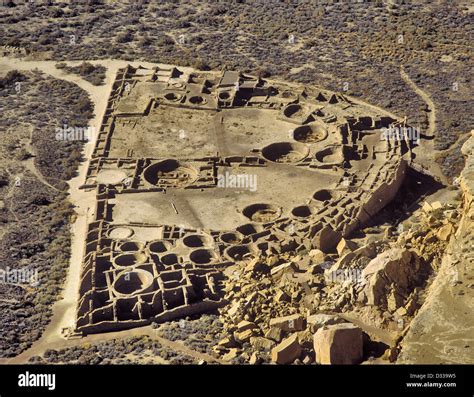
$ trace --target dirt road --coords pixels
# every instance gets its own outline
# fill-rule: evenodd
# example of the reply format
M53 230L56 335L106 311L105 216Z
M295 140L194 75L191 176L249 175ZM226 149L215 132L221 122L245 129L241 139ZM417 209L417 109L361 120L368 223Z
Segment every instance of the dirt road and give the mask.
M423 90L415 84L404 70L403 65L400 68L400 74L405 83L426 103L429 110L428 115L428 130L426 135L434 136L436 131L436 108L434 103L429 95Z

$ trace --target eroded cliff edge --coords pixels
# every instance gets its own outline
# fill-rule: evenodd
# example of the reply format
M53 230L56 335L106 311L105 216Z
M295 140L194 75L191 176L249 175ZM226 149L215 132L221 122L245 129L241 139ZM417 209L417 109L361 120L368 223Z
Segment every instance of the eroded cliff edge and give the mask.
M439 272L430 289L426 302L417 314L401 344L402 350L397 362L402 363L432 364L437 363L474 363L474 249L474 131L472 131L470 139L463 145L462 152L466 159L465 167L460 176L459 183L463 197L462 204L462 216L457 230L450 241L443 259Z

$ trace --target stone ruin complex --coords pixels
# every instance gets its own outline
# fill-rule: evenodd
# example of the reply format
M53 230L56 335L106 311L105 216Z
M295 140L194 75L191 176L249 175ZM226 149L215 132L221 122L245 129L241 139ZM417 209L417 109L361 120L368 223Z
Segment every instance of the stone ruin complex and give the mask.
M223 290L230 266L253 257L316 248L327 252L367 222L395 196L411 163L413 141L404 135L383 136L383 131L390 127L404 130L404 122L390 117L381 110L326 90L258 78L232 71L204 72L172 67L136 68L129 66L117 72L83 189L95 189L97 199L93 218L88 226L79 292L76 331L85 334L124 329L209 311L225 305ZM246 182L252 178L258 183L255 190L234 181ZM233 182L223 186L219 181L227 175Z

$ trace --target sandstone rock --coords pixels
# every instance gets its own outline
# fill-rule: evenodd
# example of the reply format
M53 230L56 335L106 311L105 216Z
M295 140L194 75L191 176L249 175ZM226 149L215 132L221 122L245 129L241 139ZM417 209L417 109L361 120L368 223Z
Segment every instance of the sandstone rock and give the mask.
M299 331L304 329L304 319L300 314L296 314L288 316L275 318L270 320L270 327L275 327L279 328L284 331L290 332Z
M432 211L433 209L431 205L427 202L424 202L423 206L422 207L423 211L426 213L428 213Z
M404 301L403 297L399 294L396 290L392 289L387 297L387 308L390 312L394 312L400 307L403 305Z
M290 301L290 297L283 291L279 290L275 296L275 301L279 303L286 302Z
M320 250L318 249L312 249L308 254L314 263L318 264L326 261L326 254Z
M303 358L302 363L305 365L311 365L309 364L313 363L313 358L309 355L307 355Z
M442 241L447 241L451 235L454 231L454 228L451 223L449 223L439 229L436 234L437 238Z
M319 329L326 325L331 325L343 323L347 321L342 318L336 315L332 315L328 314L318 313L319 314L314 314L307 317L307 325L310 331L314 333Z
M362 272L362 278L367 280L364 292L367 297L368 304L382 306L387 304L388 293L389 289L394 288L408 294L411 287L413 287L418 281L420 266L420 262L418 256L413 252L399 248L392 248L379 255L368 264Z
M300 259L296 262L297 266L300 271L307 271L309 268L311 264L311 258L307 256L305 257Z
M288 338L287 338L274 348L272 350L272 361L279 364L287 364L291 363L296 359L300 357L302 350L299 344L297 334L294 334Z
M399 307L395 312L395 313L397 316L402 317L406 315L407 315L407 309L404 307Z
M257 365L261 363L262 361L262 360L257 353L258 352L253 352L250 358L249 363L249 364L253 365Z
M363 352L363 343L362 330L358 327L348 322L343 324L330 325L319 329L314 336L313 340L316 357L316 362L320 364L357 364L362 360Z
M296 271L296 267L293 263L289 262L277 266L272 268L270 272L271 276L274 277L279 277L286 273L292 273Z
M436 237L434 233L431 231L427 233L423 240L423 243L426 245L432 243L436 241Z
M240 306L240 304L237 300L236 302L232 304L232 305L227 312L228 315L232 318L236 316Z
M236 348L231 348L228 353L227 353L221 358L225 361L230 361L238 356L239 350Z
M280 260L278 256L274 255L270 256L266 259L267 266L273 267L278 264Z
M224 347L225 348L229 348L236 347L236 343L233 337L232 337L229 336L224 338L218 342L218 346Z
M386 350L381 358L390 362L395 362L399 353L399 348L395 347L392 347L387 349Z
M338 244L341 238L341 233L334 231L330 226L324 226L321 230L317 231L315 235L312 240L312 245L318 247L322 252L328 253Z
M342 254L348 251L353 251L358 248L356 243L353 242L349 240L347 240L343 238L343 239L340 240L336 248L339 256L340 256L344 255Z
M242 343L249 341L251 337L255 335L256 334L255 329L248 329L242 332L234 332L234 336L236 340Z
M253 322L245 321L247 320L243 320L237 324L237 328L239 332L241 332L252 329L257 327Z
M279 342L283 339L283 330L277 327L270 327L268 331L265 334L265 338L270 339L278 343Z
M262 350L269 351L275 346L276 342L270 339L269 339L262 337L253 337L251 338L250 339L250 343L255 350Z
M408 315L413 315L418 308L419 306L417 301L416 296L411 296L407 301L405 305L405 309L406 309Z

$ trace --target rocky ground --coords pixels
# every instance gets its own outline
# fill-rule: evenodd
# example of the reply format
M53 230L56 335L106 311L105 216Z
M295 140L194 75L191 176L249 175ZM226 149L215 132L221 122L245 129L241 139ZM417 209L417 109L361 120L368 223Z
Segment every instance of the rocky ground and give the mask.
M84 343L79 346L56 350L52 349L48 350L41 356L35 356L31 358L29 362L33 364L75 364L104 365L111 364L115 365L138 364L197 364L196 360L189 356L180 354L173 350L148 337L136 337L132 338L118 339L94 344Z
M387 227L382 238L369 238L363 243L343 239L337 247L337 253L326 255L317 249L295 255L252 259L232 271L226 294L230 306L221 310L226 335L213 349L225 359L235 363L257 363L274 362L282 364L297 363L358 363L380 357L385 360L394 361L399 350L399 342L410 322L424 302L426 291L438 269L448 240L455 233L460 217L459 210L453 205L436 202L431 205L427 203L394 231ZM356 340L361 347L350 354L346 351ZM358 318L357 325L350 323L351 318Z
M474 363L474 332L474 319L472 315L474 308L474 273L473 269L474 257L474 151L474 133L471 132L471 138L463 145L462 152L467 158L465 167L460 177L460 184L463 195L463 201L459 203L457 210L460 218L456 232L450 239L441 263L437 277L427 294L426 302L413 322L406 336L402 342L402 353L399 362L408 363ZM444 226L442 230L447 231L448 226Z
M462 201L456 199L457 194L448 203L426 202L396 227L388 225L379 225L364 229L358 237L351 240L341 240L334 253L326 254L318 250L283 255L249 259L227 270L228 281L225 296L229 304L218 313L153 325L153 335L93 343L80 342L74 347L46 351L41 357L32 357L29 362L61 363L118 364L130 363L179 364L211 362L205 357L199 358L199 354L208 355L222 363L241 364L358 364L393 363L410 356L416 362L420 356L411 352L413 333L429 347L432 339L424 340L424 333L415 330L435 320L433 316L423 314L433 302L432 293L438 282L446 249L463 223ZM163 344L163 340L179 344L193 354L175 350L171 345Z

